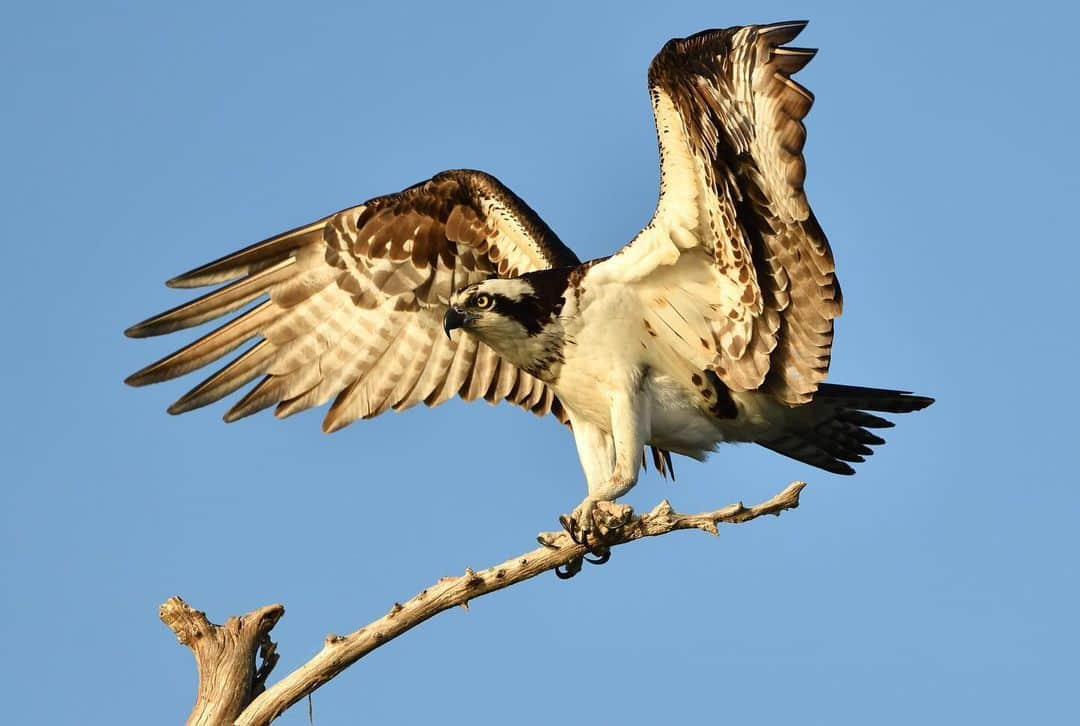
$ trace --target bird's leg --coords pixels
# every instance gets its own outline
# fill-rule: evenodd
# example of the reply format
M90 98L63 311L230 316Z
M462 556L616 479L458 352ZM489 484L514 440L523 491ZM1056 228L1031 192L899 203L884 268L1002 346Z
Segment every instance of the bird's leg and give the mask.
M571 421L589 488L588 496L568 515L560 516L560 522L574 541L590 549L600 563L606 562L610 555L605 543L611 532L625 525L632 516L632 508L613 502L635 485L639 473L648 424L647 399L639 394L635 385L628 393L615 395L612 399L610 434L588 422Z

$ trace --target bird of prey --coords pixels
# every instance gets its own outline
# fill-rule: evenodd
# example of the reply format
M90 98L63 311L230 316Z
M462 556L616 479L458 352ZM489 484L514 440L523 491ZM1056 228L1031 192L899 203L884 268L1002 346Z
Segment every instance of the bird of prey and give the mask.
M709 30L668 42L650 64L648 82L659 142L661 183L655 216L633 240L611 257L581 262L525 202L492 176L479 171L451 170L397 193L375 198L223 257L170 280L170 287L219 286L202 296L127 329L131 337L153 336L201 324L256 303L227 323L126 379L135 386L165 381L205 366L252 340L250 347L172 404L170 413L182 413L211 403L262 377L224 416L229 423L274 405L279 418L332 401L322 427L330 433L354 421L422 403L433 407L453 397L511 402L541 415L552 414L572 430L587 483L587 496L563 524L582 543L598 531L596 503L621 497L636 483L648 446L661 473L669 471L671 452L702 460L722 442L751 442L832 473L849 474L883 440L870 431L893 425L873 412L903 413L925 408L933 400L899 391L826 384L834 324L843 304L832 252L804 194L804 120L813 95L791 78L813 58L815 50L787 46L805 26L805 21Z

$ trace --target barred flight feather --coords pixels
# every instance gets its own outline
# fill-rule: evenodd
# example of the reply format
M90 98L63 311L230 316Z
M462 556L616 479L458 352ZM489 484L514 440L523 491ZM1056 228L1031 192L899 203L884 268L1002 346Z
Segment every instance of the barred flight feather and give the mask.
M170 287L186 288L225 283L214 291L127 329L130 337L158 335L201 324L263 297L269 297L251 310L127 378L133 386L165 381L207 365L254 338L259 342L173 403L170 412L179 413L213 403L263 375L264 379L231 408L225 418L231 421L276 404L276 415L283 417L337 398L326 415L325 428L333 431L360 417L424 403L435 405L455 396L508 400L533 410L543 404L546 386L514 367L485 346L478 355L476 344L445 341L441 329L441 311L454 290L496 274L509 276L544 268L577 265L579 260L523 201L492 177L479 171L447 171L401 192L377 198L255 244L168 280ZM527 380L527 396L513 398Z
M648 282L650 274L700 246L712 253L715 284L739 291L733 303L717 310L713 318L714 359L709 366L734 391L763 390L792 406L808 402L827 373L831 350L833 321L841 312L842 300L829 245L812 214L803 189L805 166L802 154L806 133L802 123L814 96L789 77L812 59L813 50L782 46L801 32L804 22L705 31L668 42L651 63L649 78L661 156L661 192L655 216L636 239L604 265L603 279ZM674 256L662 250L674 239L680 252Z

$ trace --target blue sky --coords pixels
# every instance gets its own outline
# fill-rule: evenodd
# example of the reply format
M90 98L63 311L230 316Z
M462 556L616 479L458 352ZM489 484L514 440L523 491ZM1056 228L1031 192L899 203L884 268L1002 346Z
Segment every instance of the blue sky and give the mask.
M488 565L525 549L585 492L573 444L562 427L509 408L457 403L357 424L329 437L319 432L320 411L279 422L266 415L224 426L221 406L176 418L163 411L188 382L128 390L123 377L174 347L176 340L129 341L124 327L186 298L162 280L249 242L456 166L488 169L524 197L583 258L609 254L646 223L656 200L656 149L644 78L649 59L667 38L718 26L809 17L801 43L822 49L800 78L818 97L808 121L808 194L834 246L847 304L837 332L831 381L912 389L939 399L932 409L905 418L855 478L834 477L754 447L726 448L704 465L679 460L676 485L646 475L627 501L645 509L664 496L686 511L766 498L795 477L810 481L799 511L723 530L719 540L687 533L617 550L611 562L566 583L545 576L439 617L365 659L314 696L316 724L423 723L436 711L447 721L647 723L672 715L747 723L1062 723L1074 709L1078 592L1075 464L1077 197L1075 6L1029 2L996 9L976 4L758 3L498 4L34 3L0 10L0 153L5 232L3 453L6 464L0 499L0 669L4 722L145 724L181 721L196 692L191 658L157 619L157 604L178 593L217 619L277 600L288 609L277 629L281 675L317 651L326 633L352 630L441 576ZM307 723L301 708L280 723Z

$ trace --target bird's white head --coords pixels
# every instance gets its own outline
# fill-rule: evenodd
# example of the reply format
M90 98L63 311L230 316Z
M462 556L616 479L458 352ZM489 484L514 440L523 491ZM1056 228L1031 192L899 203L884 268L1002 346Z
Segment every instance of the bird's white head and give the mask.
M475 336L508 360L524 370L533 371L548 364L553 345L560 345L553 338L560 336L561 329L557 322L558 312L561 308L561 294L555 301L543 285L539 289L531 278L493 278L465 287L452 295L443 321L448 337L453 329L460 329Z
M444 318L444 328L449 336L451 330L459 328L471 333L498 350L505 344L520 340L529 334L530 324L526 319L532 315L530 300L535 299L535 292L528 281L521 279L492 278L463 288L451 296L448 309Z

